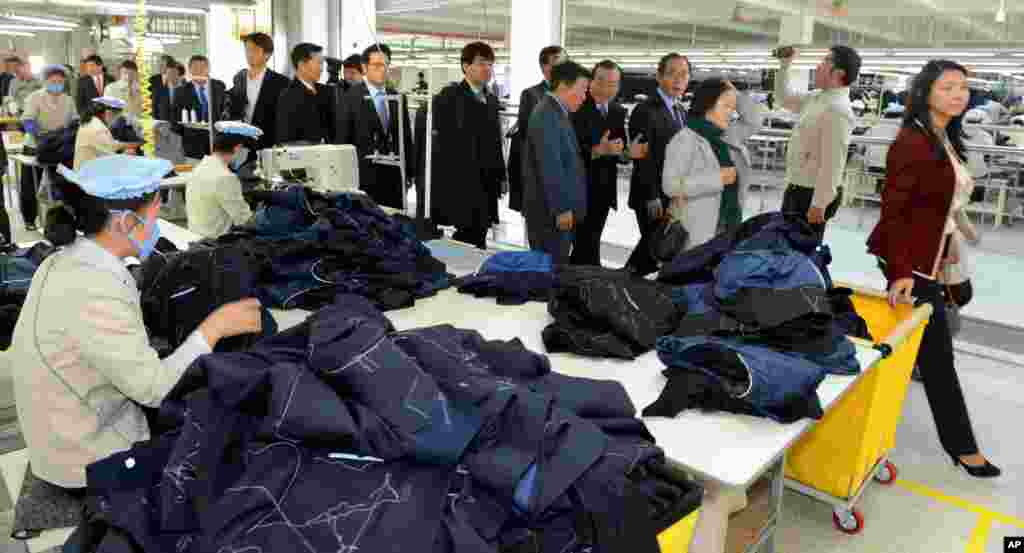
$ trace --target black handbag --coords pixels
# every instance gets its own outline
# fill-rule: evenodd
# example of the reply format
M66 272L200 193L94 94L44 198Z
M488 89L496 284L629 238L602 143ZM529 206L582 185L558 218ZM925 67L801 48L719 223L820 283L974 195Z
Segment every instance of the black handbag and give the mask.
M689 234L681 222L669 218L665 218L658 222L650 238L650 253L657 261L666 263L674 259L677 255L685 250L688 244Z

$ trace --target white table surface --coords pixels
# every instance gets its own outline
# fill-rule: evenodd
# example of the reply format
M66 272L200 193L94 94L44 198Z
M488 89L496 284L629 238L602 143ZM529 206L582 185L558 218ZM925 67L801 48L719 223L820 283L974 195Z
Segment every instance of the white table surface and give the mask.
M724 413L704 413L689 409L675 418L644 418L645 422L668 458L700 476L733 486L747 487L775 462L783 452L814 424L808 419L785 425L764 418ZM541 336L543 328L552 321L545 304L534 302L521 306L500 306L492 299L481 299L449 289L433 297L417 301L414 307L385 313L399 331L444 324L477 330L486 338L507 340L518 337L531 351L546 352ZM596 359L564 354L549 355L554 370L571 376L615 380L622 383L639 412L656 400L667 382L661 373L666 367L652 351L632 361ZM829 375L819 388L818 393L822 406L827 411L852 385L858 377ZM163 235L180 247L198 239L195 234L177 225L161 221ZM310 313L300 310L273 310L273 315L282 330L303 322ZM878 351L858 344L858 359L862 367L871 367L882 357ZM460 267L449 264L449 271L464 274L466 266L473 266L478 252L468 248L467 257L473 261ZM438 248L438 256L462 247L446 244Z

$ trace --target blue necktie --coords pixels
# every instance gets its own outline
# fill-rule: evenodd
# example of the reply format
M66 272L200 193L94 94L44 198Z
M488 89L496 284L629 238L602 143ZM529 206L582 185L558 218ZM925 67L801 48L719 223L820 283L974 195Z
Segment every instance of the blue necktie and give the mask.
M385 129L389 129L389 121L387 103L384 97L386 93L385 91L377 91L375 101L377 112Z
M198 89L199 96L201 107L200 119L203 121L206 121L208 117L208 100L206 95L205 86L199 86Z
M602 104L598 106L600 112L603 117L607 117L607 106L608 105Z

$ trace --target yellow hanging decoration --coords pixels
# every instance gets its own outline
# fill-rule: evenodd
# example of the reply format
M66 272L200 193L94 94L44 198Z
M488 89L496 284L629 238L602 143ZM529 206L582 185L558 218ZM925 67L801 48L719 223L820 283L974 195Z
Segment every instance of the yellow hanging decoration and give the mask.
M150 88L150 75L149 66L146 60L145 43L145 38L147 31L146 0L138 0L138 10L135 19L135 60L139 69L138 74L139 87L142 100L142 112L139 116L139 121L143 128L145 141L144 154L151 156L155 154L155 136L153 112L152 92Z

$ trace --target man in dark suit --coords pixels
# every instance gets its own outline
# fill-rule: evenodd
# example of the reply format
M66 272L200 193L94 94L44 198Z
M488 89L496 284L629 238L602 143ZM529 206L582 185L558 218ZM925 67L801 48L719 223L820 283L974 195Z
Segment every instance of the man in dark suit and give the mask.
M462 51L461 60L465 79L459 83L453 83L445 87L434 100L433 117L436 133L434 141L432 218L438 224L458 227L453 239L485 249L488 229L498 221L498 201L505 172L498 98L487 92L487 85L492 78L495 53L489 45L481 42L467 44Z
M187 110L194 113L198 122L215 122L222 119L226 93L225 82L209 78L209 61L205 56L195 55L190 58L189 63L190 82L175 93L175 97L171 110L171 121L179 123L172 128L182 136L183 147L186 157L200 160L210 154L210 133L206 130L185 128L181 125L182 111Z
M259 150L271 147L276 144L278 107L278 103L282 93L289 85L289 80L282 75L268 68L267 65L274 51L273 39L265 33L252 33L243 38L248 68L239 72L233 79L233 86L229 93L229 116L231 120L243 121L256 127L263 131L263 135L249 153L249 160L253 160Z
M630 188L629 205L636 213L641 239L627 262L627 268L639 275L646 276L658 270L658 263L649 250L651 235L659 221L665 216L668 202L662 191L662 174L667 146L676 133L685 125L685 114L679 102L688 87L690 74L689 59L677 53L672 53L663 57L659 63L657 73L658 88L650 98L635 108L630 120L630 130L631 140L648 144L640 159L636 159Z
M539 63L544 77L543 81L532 87L523 90L520 97L517 121L517 131L512 137L509 155L509 182L510 208L517 211L522 211L522 199L523 189L522 178L520 174L522 164L521 159L521 151L528 132L529 119L535 106L540 102L551 89L550 85L552 68L565 57L564 49L560 46L548 46L541 50L539 57Z
M569 115L576 112L584 102L591 77L590 73L580 65L570 61L555 66L552 71L552 92L547 93L532 113L523 153L523 211L525 215L528 239L531 249L545 252L551 255L556 264L569 264L575 229L587 216L586 176L579 143Z
M114 78L106 73L103 61L100 56L94 54L85 58L83 62L85 71L79 79L76 101L79 114L84 113L90 108L93 99L103 96L107 86L114 82Z
M17 58L12 56L4 59L2 63L0 63L0 99L6 98L10 91L10 86L16 76L14 74Z
M163 75L159 75L162 85L157 91L152 94L154 115L155 119L165 121L173 121L172 110L175 101L183 88L185 72L185 67L180 63L173 60L166 65L163 71Z
M353 54L343 60L343 81L345 90L362 82L364 78L362 66L362 58L360 54Z
M399 150L399 139L404 140L407 179L411 179L415 166L411 124L406 100L403 95L400 107L398 100L387 100L386 96L397 95L398 91L386 85L391 56L390 48L383 44L370 46L363 52L362 59L365 81L350 88L343 97L338 118L336 143L353 145L357 148L360 161L360 188L380 205L402 209L406 186L399 167L375 163L366 157L376 152L384 154L397 154ZM399 117L403 118L404 136L399 132Z
M300 43L292 49L291 58L295 71L295 78L282 93L278 102L276 133L276 142L280 144L295 143L318 144L331 141L333 134L333 110L331 96L325 86L319 83L323 70L322 47L308 43Z
M166 72L168 67L172 64L176 62L172 56L165 54L160 56L160 63L158 68L158 72L151 76L149 80L151 97L154 102L154 113L156 110L156 99L163 94L166 87Z
M586 219L577 226L571 262L576 265L588 265L599 266L601 262L601 239L610 209L617 208L618 168L622 158L626 136L625 123L627 114L625 108L613 101L619 92L622 72L618 65L610 60L605 60L595 66L590 87L591 95L572 118L576 134L579 141L587 174L587 190L588 206Z

